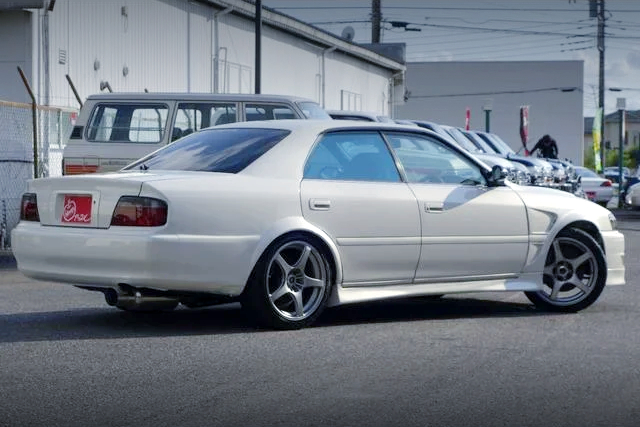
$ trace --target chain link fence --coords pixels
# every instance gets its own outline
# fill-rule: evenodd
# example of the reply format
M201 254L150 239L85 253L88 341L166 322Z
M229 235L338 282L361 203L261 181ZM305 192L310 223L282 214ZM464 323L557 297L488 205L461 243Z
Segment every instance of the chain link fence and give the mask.
M36 177L58 176L62 174L62 152L77 117L78 111L74 109L36 106L36 132L34 133L33 105L28 104L0 101L0 266L11 262L11 249L10 232L19 222L21 198L27 187L27 180Z

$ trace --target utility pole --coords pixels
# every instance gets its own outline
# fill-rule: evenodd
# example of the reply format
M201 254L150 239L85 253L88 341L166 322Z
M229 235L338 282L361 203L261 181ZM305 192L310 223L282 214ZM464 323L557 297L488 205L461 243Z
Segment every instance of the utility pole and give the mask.
M372 43L380 43L381 21L382 17L381 8L381 0L372 0L372 11L371 15L372 23Z
M598 22L597 37L597 46L599 53L599 108L601 108L602 113L600 116L601 120L600 125L600 151L602 171L604 171L605 165L604 123L605 121L605 89L604 85L605 65L605 0L598 0L597 15Z
M261 91L261 57L262 49L261 44L262 22L262 0L256 0L255 27L255 93L260 95Z

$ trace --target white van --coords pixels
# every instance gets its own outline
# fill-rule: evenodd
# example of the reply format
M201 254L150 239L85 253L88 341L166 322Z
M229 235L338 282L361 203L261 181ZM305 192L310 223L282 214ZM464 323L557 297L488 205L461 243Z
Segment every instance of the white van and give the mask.
M250 94L145 93L108 93L89 96L83 106L63 153L62 170L63 175L114 171L175 140L197 130L215 125L243 121L287 119L332 119L314 100L288 96Z

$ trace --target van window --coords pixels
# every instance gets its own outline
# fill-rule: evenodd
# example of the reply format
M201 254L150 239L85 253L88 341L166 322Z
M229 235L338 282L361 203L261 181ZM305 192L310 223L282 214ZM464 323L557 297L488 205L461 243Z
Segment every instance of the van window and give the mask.
M302 109L303 113L307 119L317 119L332 120L331 116L318 104L313 102L304 101L302 102L297 102L298 106Z
M97 104L92 113L87 131L87 140L94 142L119 142L156 143L162 141L168 117L168 107L164 104L152 104L110 103L108 104Z
M271 104L263 104L254 103L250 104L246 104L245 111L247 121L269 120L292 119L296 119L298 118L294 111L287 105Z
M195 103L179 103L173 128L171 142L181 137L204 128L217 125L237 122L237 108L235 103L210 103L199 102Z

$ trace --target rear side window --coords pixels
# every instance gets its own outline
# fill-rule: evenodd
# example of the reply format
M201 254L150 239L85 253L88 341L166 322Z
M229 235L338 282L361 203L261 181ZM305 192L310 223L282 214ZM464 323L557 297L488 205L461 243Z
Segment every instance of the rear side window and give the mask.
M167 105L159 104L109 103L109 104L97 104L92 113L87 130L87 140L94 142L115 142L138 143L157 143L162 141L167 123L168 111Z
M305 166L304 173L304 179L318 179L352 181L393 182L400 182L400 177L392 156L380 134L373 132L347 131L349 132L337 132L326 134L318 143L310 155Z
M274 129L209 129L189 135L147 156L128 166L123 170L143 169L219 172L228 173L237 173L245 168L273 147L290 133L286 130Z

